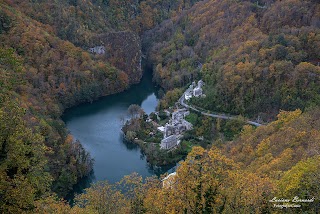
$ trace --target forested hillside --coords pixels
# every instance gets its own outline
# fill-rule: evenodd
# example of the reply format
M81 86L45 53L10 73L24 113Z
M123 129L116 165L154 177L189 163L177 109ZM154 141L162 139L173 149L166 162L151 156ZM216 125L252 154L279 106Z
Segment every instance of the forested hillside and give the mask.
M33 212L36 201L53 193L63 198L80 179L91 171L93 162L89 154L84 150L79 142L74 140L68 133L60 117L66 108L85 102L91 102L97 98L122 91L128 88L130 84L139 82L142 75L141 68L141 51L139 35L146 29L150 29L162 20L168 18L178 10L191 7L194 2L166 1L60 1L16 1L6 0L0 2L0 108L1 129L0 134L0 213L9 213ZM87 49L104 44L106 55L91 54Z
M262 0L258 1L216 0L135 1L109 0L35 0L31 1L15 0L1 0L0 5L0 213L238 213L264 213L281 212L267 201L275 197L290 198L297 195L301 198L315 198L315 202L302 205L298 211L319 212L319 196L320 94L320 6L318 0ZM93 185L86 193L78 196L74 208L61 201L78 181L92 170L93 161L90 156L68 132L60 117L65 109L84 102L91 102L101 97L125 90L141 78L141 50L146 55L148 63L154 67L154 80L168 93L162 102L175 101L184 87L193 81L202 78L205 82L206 98L191 100L195 104L208 110L238 114L251 117L261 116L266 121L272 121L280 110L296 110L291 112L281 112L276 121L256 129L246 126L238 138L230 142L212 141L212 148L195 148L177 170L176 183L170 188L163 188L159 178L150 178L146 183L137 175L128 176L120 184L110 185L106 182ZM89 48L104 45L107 55L91 54ZM297 208L286 212L296 213Z
M1 3L1 22L2 28L0 37L1 99L0 109L1 131L1 179L0 186L1 192L0 211L6 213L18 213L24 210L32 210L34 206L34 201L54 190L59 196L65 196L76 182L92 170L92 161L89 154L84 150L79 142L74 142L72 137L68 135L63 123L59 118L66 107L70 107L78 103L91 101L100 96L116 92L128 88L128 78L126 74L103 61L96 59L81 49L76 47L70 42L61 40L54 35L50 28L26 16L13 8Z
M112 185L107 182L96 183L83 194L76 197L76 205L72 208L61 202L52 203L53 199L39 202L38 210L42 212L58 211L66 213L208 213L318 213L320 206L319 200L320 158L319 154L320 138L320 110L318 108L302 115L300 110L280 113L277 120L266 126L259 127L255 130L250 126L246 126L238 139L223 145L218 144L207 150L195 146L184 162L180 163L176 176L164 187L160 179L150 178L143 182L141 177L135 174L126 177L119 183ZM273 204L284 205L282 204L300 205L301 207L278 208ZM300 199L311 199L311 202L290 202L296 195ZM281 199L289 199L290 203L270 202L274 197ZM125 188L124 192L119 191Z
M125 1L121 0L93 0L89 1L83 0L70 0L66 1L62 0L52 1L46 0L42 1L38 0L32 1L15 0L6 2L11 5L16 7L30 17L52 27L55 32L61 39L68 40L78 46L85 46L91 37L96 34L116 31L131 30L140 35L144 31L152 28L162 21L183 10L191 7L197 0L162 0L158 1L148 0L144 0L140 1L132 0Z
M186 85L194 79L201 77L207 84L206 100L195 101L204 108L215 111L252 116L262 115L265 120L273 118L280 109L288 110L305 109L311 106L319 105L320 100L319 94L320 54L320 5L315 1L288 0L282 1L243 1L223 0L207 1L198 2L196 6L164 22L145 34L145 45L149 52L149 56L155 68L154 79L163 87L168 90Z

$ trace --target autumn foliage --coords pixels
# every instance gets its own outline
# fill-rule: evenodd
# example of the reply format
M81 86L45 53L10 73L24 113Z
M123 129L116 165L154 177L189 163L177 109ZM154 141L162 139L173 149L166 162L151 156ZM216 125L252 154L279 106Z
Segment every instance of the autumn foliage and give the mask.
M281 213L280 209L275 207L271 201L274 197L292 200L295 196L301 199L314 199L313 203L296 203L302 206L288 211L288 213L316 213L319 208L319 171L320 161L318 152L320 143L319 120L319 107L303 115L299 110L292 112L281 112L276 121L266 126L260 127L254 130L251 126L247 126L238 139L221 146L215 145L206 150L201 147L194 147L185 160L180 163L175 176L170 186L164 187L160 178L149 178L143 182L142 178L136 174L127 176L120 182L116 184L109 184L105 182L95 184L84 193L76 197L76 204L71 210L83 213L172 213Z
M319 23L320 6L313 1L288 0L282 1L243 1L218 0L214 1L201 1L192 8L177 15L173 18L165 21L158 26L144 34L145 47L148 51L150 60L154 66L154 79L166 90L184 86L201 77L207 84L205 88L207 98L195 102L201 107L212 111L225 112L253 117L260 115L264 120L274 119L279 109L292 110L299 108L303 110L311 106L319 105L319 51L320 45Z
M274 197L291 198L295 196L302 198L315 198L315 202L302 205L300 209L286 211L319 213L320 119L320 66L320 6L317 0L261 0L257 1L215 0L136 1L108 0L71 0L41 1L3 0L0 4L0 213L275 213L280 212L268 201ZM119 31L141 36L147 63L154 66L154 80L167 92L159 107L168 109L180 96L183 88L194 80L202 78L205 82L206 99L190 101L205 109L253 117L259 116L266 121L274 121L256 129L246 125L238 138L226 143L212 142L212 147L207 149L196 146L178 168L176 181L171 188L163 188L160 178L150 178L145 181L138 175L134 174L126 177L116 185L103 182L95 184L84 193L76 197L74 207L70 207L63 199L78 181L92 170L92 159L79 142L69 135L60 117L65 109L84 102L91 102L100 97L123 91L140 79L130 72L125 60L136 61L140 60L139 54L132 57L120 58L126 50L112 53L106 58L87 52L93 40L106 33L114 33ZM206 117L195 132L200 135L212 135L212 121Z

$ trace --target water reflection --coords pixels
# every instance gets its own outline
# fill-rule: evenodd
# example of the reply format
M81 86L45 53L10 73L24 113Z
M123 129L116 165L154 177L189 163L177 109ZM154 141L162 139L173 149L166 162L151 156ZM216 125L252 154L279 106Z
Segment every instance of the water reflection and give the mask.
M146 162L146 168L147 168L149 173L152 174L159 176L167 172L169 173L174 172L176 168L176 164L172 164L164 166L156 166ZM126 149L131 150L135 150L135 151L139 150L140 152L140 160L146 160L146 156L142 150L140 149L138 145L131 142L129 142L125 139L123 133L122 135L121 133L120 138L122 141L123 145L125 145Z
M127 141L124 137L123 133L121 133L120 136L120 140L123 144L127 150L132 150L136 151L141 149L139 147L138 145Z
M141 82L137 85L132 86L129 90L122 93L106 97L90 104L83 104L68 110L64 114L63 119L74 138L79 140L83 146L91 155L95 160L93 172L90 176L82 179L74 188L74 193L79 193L85 188L89 187L90 183L97 181L106 180L110 183L115 183L119 181L126 175L136 172L144 177L162 174L174 166L159 167L153 166L148 163L145 156L138 146L134 144L126 142L123 138L121 128L122 123L119 118L126 115L127 108L132 104L139 104L144 110L148 114L155 110L158 100L156 94L157 89L153 85L151 72L145 74Z
M93 170L89 175L84 177L73 187L73 191L69 193L66 197L66 200L70 202L68 203L71 205L73 205L75 196L84 192L84 189L89 188L92 182L96 180Z

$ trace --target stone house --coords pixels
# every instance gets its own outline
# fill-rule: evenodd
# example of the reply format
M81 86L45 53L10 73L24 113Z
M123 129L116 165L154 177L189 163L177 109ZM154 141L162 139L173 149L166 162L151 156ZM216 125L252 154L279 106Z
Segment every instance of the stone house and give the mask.
M176 135L172 135L170 136L165 138L161 141L160 148L163 149L170 149L178 145L178 143L179 145L178 140Z
M201 80L199 80L198 83L198 87L201 88L204 86L204 82Z
M89 48L89 52L91 52L91 53L100 55L105 54L105 47L103 46L95 46L97 47Z
M189 122L185 120L182 120L182 126L184 126L186 130L191 130L193 127L193 125Z
M193 96L196 97L202 96L203 93L202 88L198 87L196 87L193 91Z

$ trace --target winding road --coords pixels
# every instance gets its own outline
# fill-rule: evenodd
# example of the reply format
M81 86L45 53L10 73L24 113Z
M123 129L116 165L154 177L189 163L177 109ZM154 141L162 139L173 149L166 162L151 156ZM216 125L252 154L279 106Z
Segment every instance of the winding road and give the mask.
M179 99L179 103L183 106L187 108L191 109L204 115L216 118L227 119L227 120L232 119L237 119L237 117L235 116L228 116L220 114L213 114L204 112L200 110L195 107L189 105L184 102L185 100L185 93L183 93L183 94ZM247 120L245 122L251 125L257 126L261 126L264 125L253 121Z

